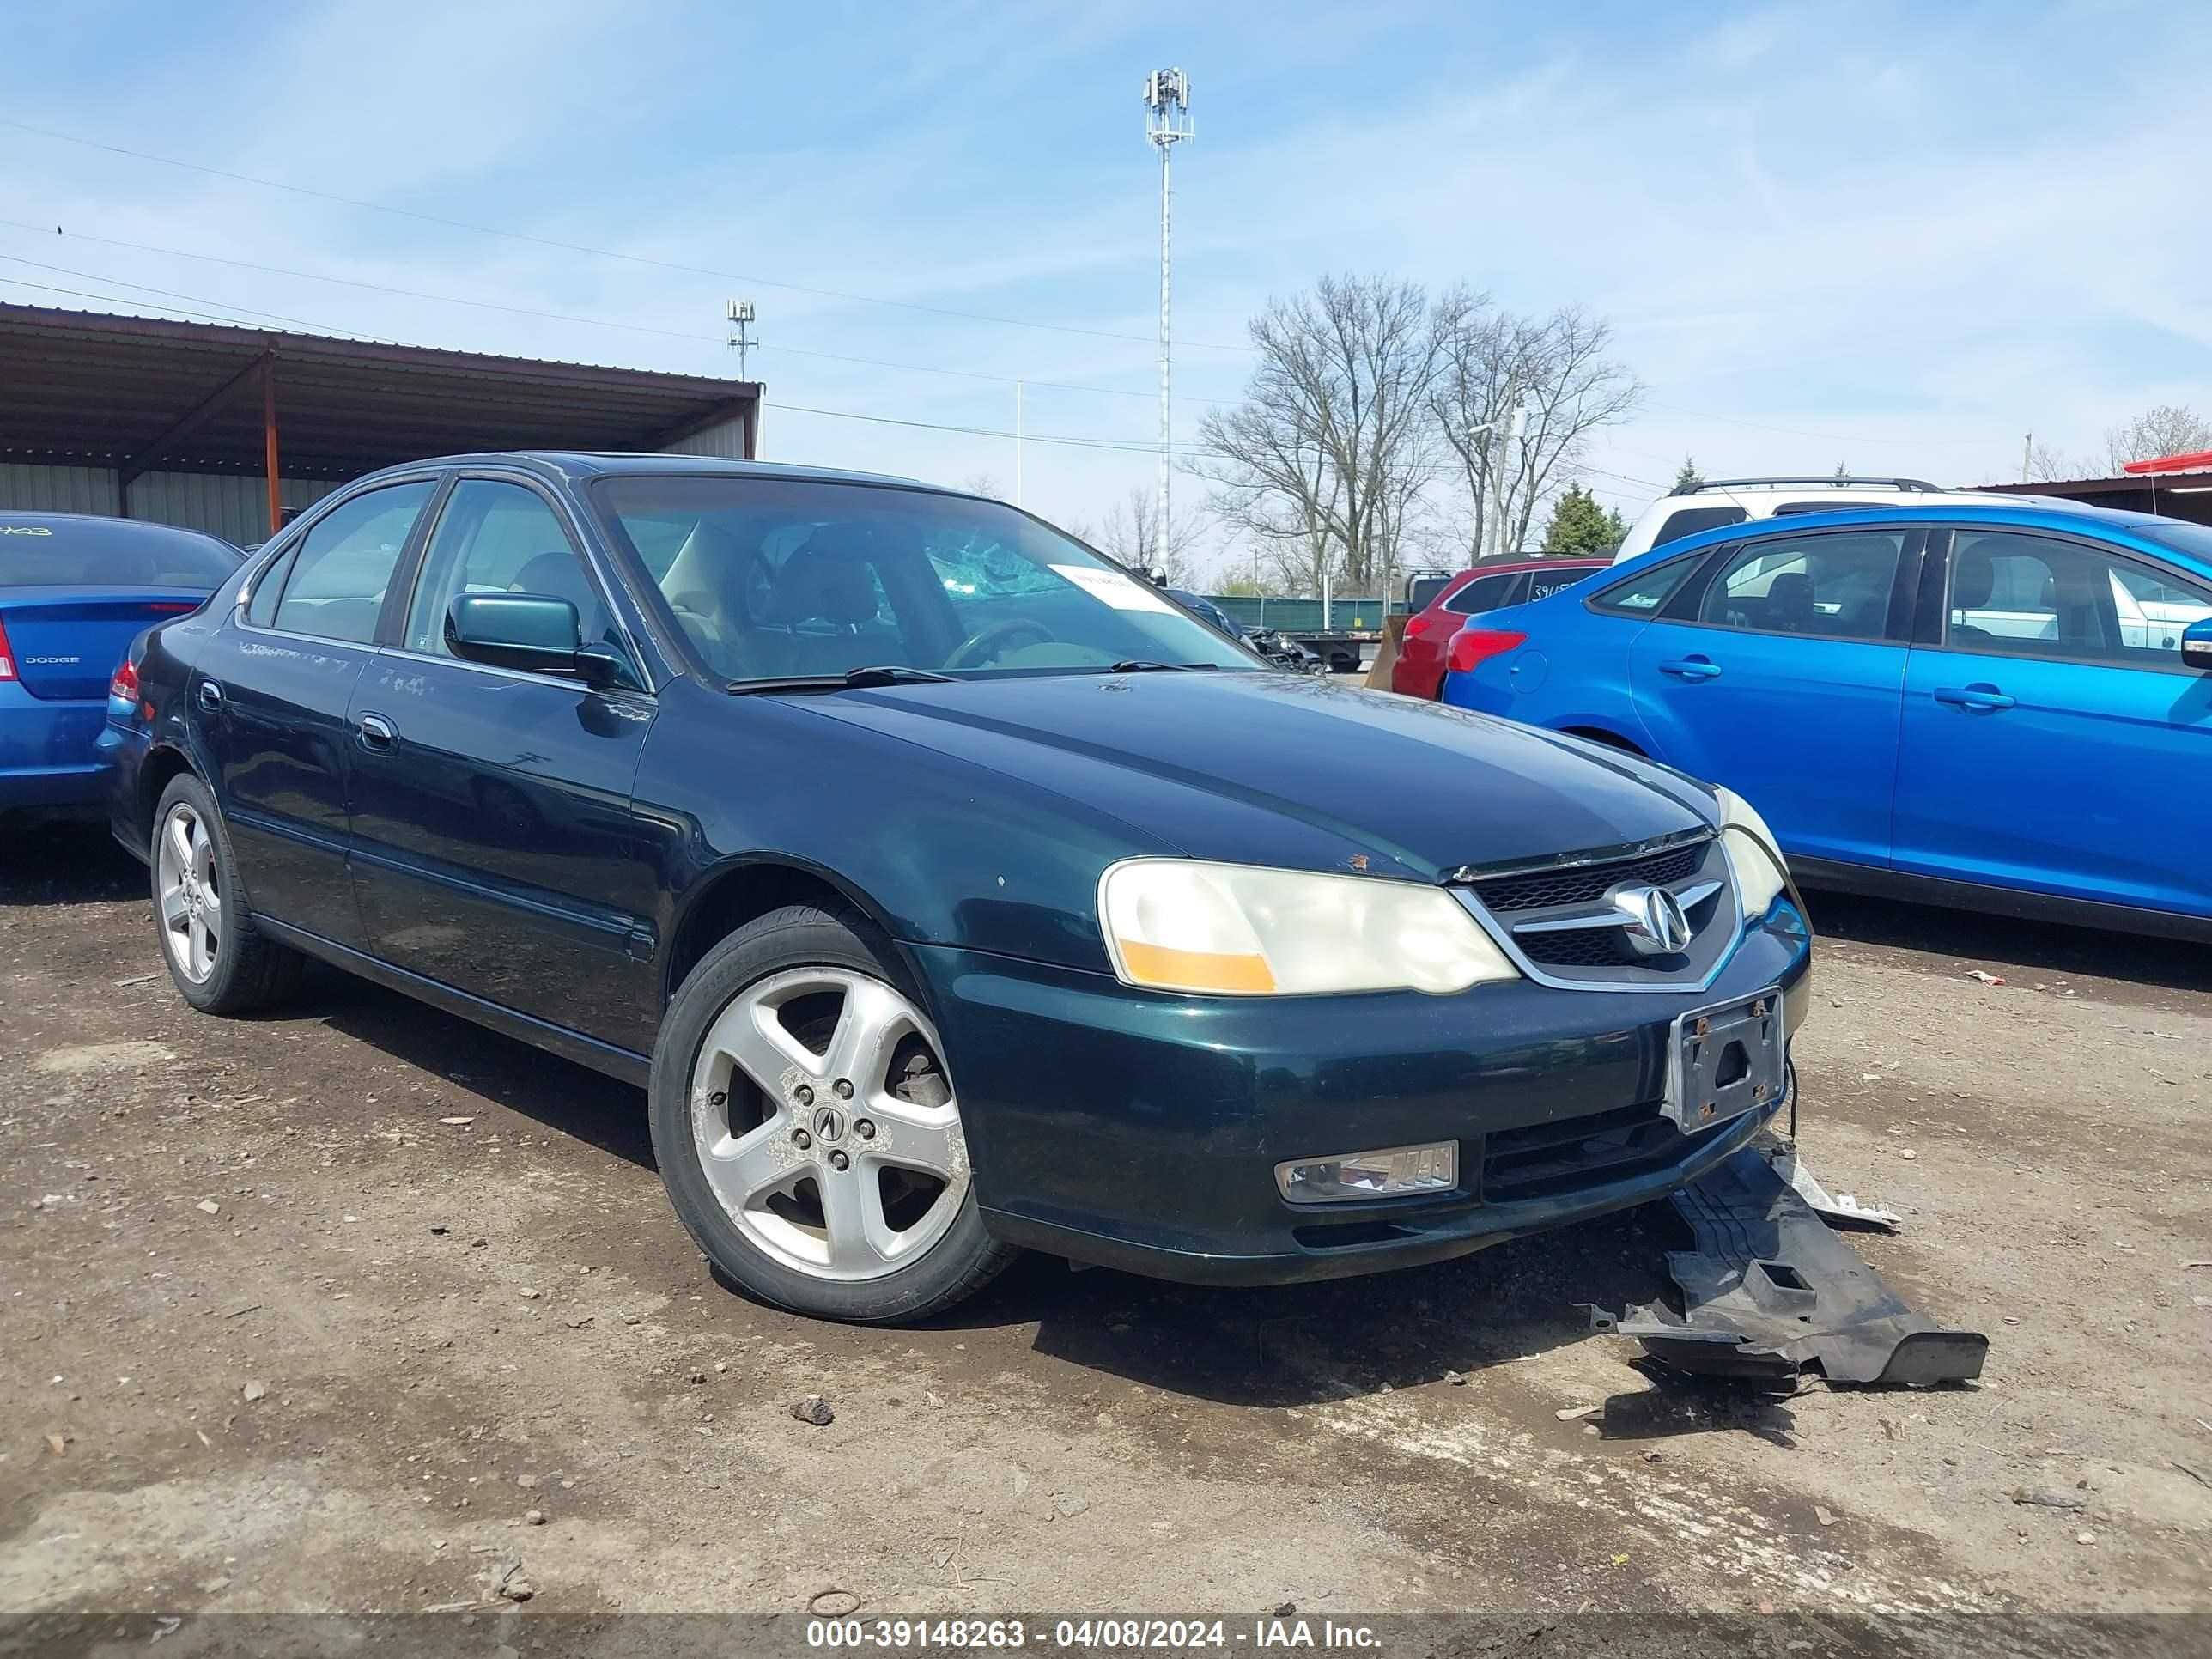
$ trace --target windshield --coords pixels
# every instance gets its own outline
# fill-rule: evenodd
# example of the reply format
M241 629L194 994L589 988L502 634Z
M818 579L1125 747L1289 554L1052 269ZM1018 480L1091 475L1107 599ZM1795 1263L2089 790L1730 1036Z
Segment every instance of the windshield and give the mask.
M2141 527L2142 532L2150 539L2172 550L2204 560L2212 561L2212 529L2189 521L2173 520Z
M967 677L1099 670L1129 662L1258 670L1263 663L1180 609L1160 592L1042 524L1000 503L862 484L721 477L642 476L602 480L596 498L657 584L672 620L712 671L732 681L845 673L857 668L890 665Z
M117 520L58 516L36 520L0 518L0 586L160 586L212 591L236 569L241 556L226 543L198 532Z

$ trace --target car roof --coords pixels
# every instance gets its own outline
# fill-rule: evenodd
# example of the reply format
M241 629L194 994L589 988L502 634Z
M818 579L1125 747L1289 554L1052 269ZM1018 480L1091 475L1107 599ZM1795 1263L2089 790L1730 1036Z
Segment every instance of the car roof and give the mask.
M2208 569L2208 562L2154 533L2184 522L2167 517L2068 502L2057 498L2001 497L1986 503L1926 501L1916 507L1908 499L1895 506L1842 507L1833 511L1753 519L1701 532L1662 544L1613 568L1624 574L1656 567L1668 560L1725 543L1798 533L1809 530L1918 524L1984 524L2025 529L2041 528L2107 536L2147 546L2161 556Z
M803 465L659 453L517 450L462 453L425 458L382 471L405 471L427 466L495 465L514 467L575 482L599 477L660 476L707 476L889 485L956 495L969 494L903 477Z
M1579 564L1603 566L1609 562L1610 556L1606 554L1572 554L1485 561L1475 565L1462 568L1447 578L1447 581L1455 581L1463 577L1509 574Z

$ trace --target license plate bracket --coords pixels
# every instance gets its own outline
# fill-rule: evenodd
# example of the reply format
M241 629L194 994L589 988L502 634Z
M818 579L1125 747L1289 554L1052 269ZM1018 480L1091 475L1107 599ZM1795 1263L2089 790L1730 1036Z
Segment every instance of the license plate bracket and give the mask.
M1780 1103L1786 1085L1787 1042L1782 997L1778 987L1678 1015L1672 1026L1663 1113L1686 1133L1696 1133L1752 1111L1766 1109Z

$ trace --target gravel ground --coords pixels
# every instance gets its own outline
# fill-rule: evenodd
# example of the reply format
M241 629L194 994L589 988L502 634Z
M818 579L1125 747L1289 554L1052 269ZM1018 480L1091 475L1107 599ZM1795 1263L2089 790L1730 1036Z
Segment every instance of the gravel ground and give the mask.
M1924 1312L1992 1338L1981 1386L1929 1392L1803 1390L1786 1400L1656 1381L1573 1308L1655 1298L1672 1226L1662 1206L1383 1279L1254 1292L1196 1291L1031 1259L955 1316L920 1330L852 1330L765 1310L713 1282L660 1195L637 1092L339 975L319 975L284 1012L244 1023L192 1016L161 973L137 868L89 832L0 842L0 1611L451 1608L527 1588L538 1609L974 1611L1597 1609L1775 1611L1853 1607L2085 1611L2212 1609L2212 951L1896 907L1826 899L1814 1019L1798 1040L1807 1159L1830 1186L1899 1209L1906 1231L1860 1248ZM812 1393L835 1410L818 1427L788 1409ZM1560 1415L1607 1401L1603 1424Z

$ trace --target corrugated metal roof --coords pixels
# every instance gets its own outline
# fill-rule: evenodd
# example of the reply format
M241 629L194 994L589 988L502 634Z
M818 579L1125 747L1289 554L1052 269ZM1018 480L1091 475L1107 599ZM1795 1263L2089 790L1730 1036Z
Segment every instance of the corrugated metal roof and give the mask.
M339 478L428 454L516 448L658 450L733 421L757 422L758 384L710 377L422 348L293 332L0 303L0 459L46 465L256 473L264 465L260 366L274 374L282 471L289 476Z

